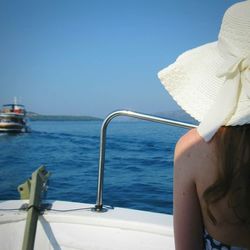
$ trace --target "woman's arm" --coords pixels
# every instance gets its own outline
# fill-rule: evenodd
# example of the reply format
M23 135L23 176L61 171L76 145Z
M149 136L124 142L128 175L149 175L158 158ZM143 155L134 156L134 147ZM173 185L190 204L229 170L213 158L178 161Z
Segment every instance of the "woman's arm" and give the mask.
M194 137L196 131L191 131L180 139L176 146L175 152L174 167L174 229L176 250L203 250L203 225L201 213L200 205L198 197L196 190L195 179L195 169L199 163L198 155L197 150L199 150L199 146L197 141L197 137Z

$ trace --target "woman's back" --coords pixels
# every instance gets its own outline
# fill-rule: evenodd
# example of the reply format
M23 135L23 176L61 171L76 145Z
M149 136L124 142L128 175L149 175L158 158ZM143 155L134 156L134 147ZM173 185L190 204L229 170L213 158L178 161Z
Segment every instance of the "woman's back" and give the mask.
M227 195L217 202L213 203L211 207L212 216L216 219L216 223L213 223L207 209L207 204L204 199L204 193L211 185L215 183L218 178L220 160L218 152L218 146L215 139L208 143L205 142L199 135L196 129L194 129L189 132L178 142L176 152L177 153L176 158L178 158L178 150L183 154L181 157L185 157L183 163L186 162L185 171L189 171L194 174L189 176L193 179L196 189L199 202L201 209L201 214L204 226L204 228L212 238L231 246L239 246L250 249L250 227L239 221L239 218L237 217L233 208L229 206L230 200L228 195ZM176 164L181 163L176 160Z
M164 87L177 103L184 110L199 122L197 129L191 131L179 140L175 150L174 183L174 225L176 250L193 250L204 249L204 238L207 239L206 231L215 239L231 246L238 246L250 249L250 124L250 13L250 0L238 2L227 9L223 17L221 26L217 41L205 44L182 53L172 64L160 71L158 75ZM214 249L205 245L205 249ZM223 249L230 249L228 246Z

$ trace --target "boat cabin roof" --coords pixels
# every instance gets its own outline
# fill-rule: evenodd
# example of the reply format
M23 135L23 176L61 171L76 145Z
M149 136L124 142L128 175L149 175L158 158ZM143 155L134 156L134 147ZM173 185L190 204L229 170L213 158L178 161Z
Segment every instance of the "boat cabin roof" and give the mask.
M3 107L8 107L17 106L21 108L24 108L24 105L18 104L4 104Z
M5 104L0 111L1 113L5 113L10 114L8 113L14 114L12 113L19 114L25 114L26 112L25 107L24 109L24 105L14 104Z

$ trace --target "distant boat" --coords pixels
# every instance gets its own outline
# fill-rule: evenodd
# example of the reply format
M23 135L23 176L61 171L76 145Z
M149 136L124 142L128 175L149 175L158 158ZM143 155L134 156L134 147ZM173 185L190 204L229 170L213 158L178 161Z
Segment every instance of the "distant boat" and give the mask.
M18 104L17 104L15 100L13 104L4 104L0 112L0 132L17 132L15 133L23 132L27 132L28 130L27 122L26 117L26 111L24 105Z

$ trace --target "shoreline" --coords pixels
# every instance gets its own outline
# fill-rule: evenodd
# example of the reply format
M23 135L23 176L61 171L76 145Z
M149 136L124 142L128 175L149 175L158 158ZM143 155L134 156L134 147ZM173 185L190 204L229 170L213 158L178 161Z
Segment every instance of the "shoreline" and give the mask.
M97 117L87 116L83 116L65 115L48 115L30 114L28 112L27 117L30 121L100 121L104 119L102 119Z

